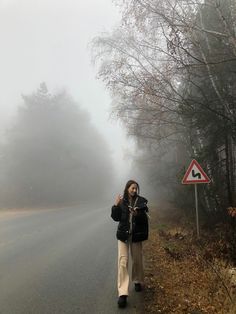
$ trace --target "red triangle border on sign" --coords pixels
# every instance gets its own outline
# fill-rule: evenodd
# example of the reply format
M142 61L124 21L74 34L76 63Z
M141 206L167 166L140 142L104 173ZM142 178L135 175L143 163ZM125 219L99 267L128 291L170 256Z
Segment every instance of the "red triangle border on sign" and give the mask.
M205 183L209 183L211 181L210 179L204 171L198 162L194 159L193 159L190 164L186 172L182 181L182 184L192 184ZM201 173L204 178L205 179L199 180L187 180L188 177L194 165L198 168L199 172Z

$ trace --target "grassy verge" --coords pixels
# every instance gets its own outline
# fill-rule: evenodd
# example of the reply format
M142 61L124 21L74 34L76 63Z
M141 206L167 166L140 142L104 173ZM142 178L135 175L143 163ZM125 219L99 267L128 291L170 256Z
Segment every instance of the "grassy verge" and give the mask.
M151 214L152 218L150 222L150 235L149 240L145 242L145 257L146 275L145 279L146 283L145 298L145 312L150 313L156 313L169 314L173 313L182 314L223 314L236 313L235 302L235 296L236 278L232 278L232 268L222 260L209 253L212 247L217 248L216 243L210 248L203 239L208 235L204 234L200 241L197 241L191 225L184 225L174 219L174 220L165 215L160 214L156 211L152 210Z

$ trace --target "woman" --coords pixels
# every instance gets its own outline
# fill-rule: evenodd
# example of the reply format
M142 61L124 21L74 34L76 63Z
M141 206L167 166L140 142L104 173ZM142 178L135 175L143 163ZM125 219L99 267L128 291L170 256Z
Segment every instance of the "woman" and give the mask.
M132 260L132 281L134 282L135 290L137 292L141 291L143 287L144 277L142 253L142 241L147 240L148 238L148 220L147 215L148 209L147 204L147 200L139 195L139 184L133 180L129 180L126 185L123 196L119 195L116 199L111 211L111 216L114 220L119 222L116 236L118 240L118 295L119 293L118 304L119 307L125 307L127 303L129 280L128 266L129 256L129 248L130 248Z

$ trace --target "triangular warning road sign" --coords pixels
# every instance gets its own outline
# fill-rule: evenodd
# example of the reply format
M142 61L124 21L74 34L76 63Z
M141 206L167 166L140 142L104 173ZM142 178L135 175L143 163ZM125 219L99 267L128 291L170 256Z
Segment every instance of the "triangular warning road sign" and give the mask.
M191 184L204 183L208 183L211 181L207 175L199 164L195 159L193 159L190 164L186 172L182 181L182 184Z

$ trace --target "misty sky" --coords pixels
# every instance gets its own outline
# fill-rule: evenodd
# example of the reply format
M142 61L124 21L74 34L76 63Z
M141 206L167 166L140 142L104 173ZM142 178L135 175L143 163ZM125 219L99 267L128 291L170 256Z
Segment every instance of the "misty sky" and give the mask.
M91 63L91 55L88 46L93 37L105 31L109 31L119 22L119 11L113 4L111 0L5 0L0 0L0 36L1 40L0 77L1 90L0 97L0 112L1 132L5 128L21 100L21 94L29 94L36 90L41 82L45 81L51 92L65 88L81 106L89 111L93 122L109 142L118 172L128 162L124 157L131 149L131 141L127 141L120 125L116 122L108 120L111 99L103 84L95 78L96 72Z

